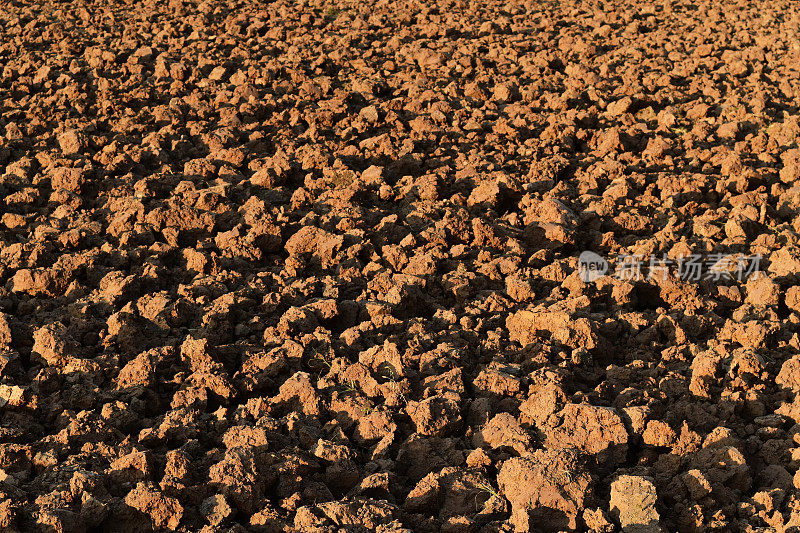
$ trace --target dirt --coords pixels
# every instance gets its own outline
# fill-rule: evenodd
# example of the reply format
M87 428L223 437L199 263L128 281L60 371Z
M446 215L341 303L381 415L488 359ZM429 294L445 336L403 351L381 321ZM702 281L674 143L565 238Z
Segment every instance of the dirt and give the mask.
M590 531L760 532L800 530L800 75L800 14L791 1L541 2L360 2L214 0L30 2L0 0L0 527L2 531L457 532ZM748 279L725 276L692 278L646 266L650 257L674 261L688 255L762 257ZM639 279L608 274L586 281L578 257L585 250L618 266L618 256L639 255L650 275Z

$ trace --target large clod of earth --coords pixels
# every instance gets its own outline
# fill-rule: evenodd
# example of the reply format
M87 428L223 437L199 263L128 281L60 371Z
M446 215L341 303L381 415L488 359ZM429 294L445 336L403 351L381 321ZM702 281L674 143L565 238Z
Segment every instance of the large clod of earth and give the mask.
M541 1L157 0L0 1L0 530L12 532L449 532L789 532L800 528L800 12L794 0Z

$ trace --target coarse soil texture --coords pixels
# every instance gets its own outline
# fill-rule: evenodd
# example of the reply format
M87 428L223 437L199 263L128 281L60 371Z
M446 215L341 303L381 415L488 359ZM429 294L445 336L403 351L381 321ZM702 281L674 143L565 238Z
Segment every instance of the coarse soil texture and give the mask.
M800 7L790 0L341 1L299 0L0 1L0 530L14 532L450 532L755 532L800 530ZM578 257L586 250L612 262L631 254L643 259L642 277L608 274L586 282ZM678 259L698 256L706 269L689 277ZM734 267L739 258L761 261L747 277Z

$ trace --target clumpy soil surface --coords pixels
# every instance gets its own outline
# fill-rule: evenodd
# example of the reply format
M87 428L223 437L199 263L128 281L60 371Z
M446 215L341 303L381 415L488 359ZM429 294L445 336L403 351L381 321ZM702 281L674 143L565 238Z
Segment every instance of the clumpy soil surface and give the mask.
M795 1L371 1L358 2L217 0L35 2L0 1L0 531L409 532L733 532L792 531L800 525L800 250L800 74L799 14ZM585 249L611 259L626 253L672 260L688 254L761 256L760 273L746 280L663 276L583 282L577 256Z

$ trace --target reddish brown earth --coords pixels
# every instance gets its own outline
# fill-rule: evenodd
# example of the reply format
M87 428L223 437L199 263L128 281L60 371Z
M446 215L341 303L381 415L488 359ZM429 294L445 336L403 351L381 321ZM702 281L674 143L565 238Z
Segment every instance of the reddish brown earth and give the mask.
M729 532L796 531L800 528L800 147L800 14L794 1L492 2L139 1L0 2L0 531L500 532L523 531ZM577 256L586 249L607 257L734 253L763 256L760 275L747 281L666 279L580 281Z

